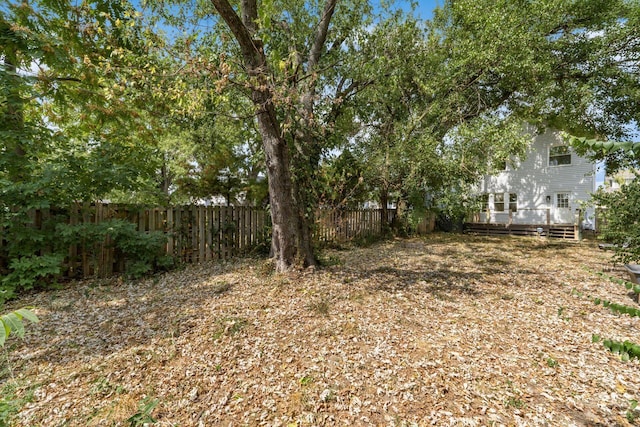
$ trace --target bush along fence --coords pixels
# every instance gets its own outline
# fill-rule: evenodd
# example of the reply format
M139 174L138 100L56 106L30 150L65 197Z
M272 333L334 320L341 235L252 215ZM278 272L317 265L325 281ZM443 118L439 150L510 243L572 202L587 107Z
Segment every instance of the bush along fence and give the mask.
M137 206L109 204L78 204L67 208L42 208L0 212L2 216L0 243L0 302L13 296L15 291L27 290L35 286L50 283L59 278L106 277L116 274L125 274L131 277L140 277L148 272L171 267L174 263L195 263L211 260L228 259L260 246L268 250L270 227L268 212L251 207L189 206L145 208ZM383 210L377 209L350 211L320 210L317 215L314 237L320 243L339 243L383 234L384 226L382 219ZM390 224L395 218L395 210L389 210L387 219Z
M134 206L99 204L92 205L84 204L63 209L43 208L11 213L4 212L0 242L0 300L10 298L14 291L31 289L36 283L42 284L57 278L104 277L117 273L122 273L138 278L149 271L167 268L176 262L193 263L216 259L228 259L267 241L267 215L265 211L247 207L186 206L162 208L142 208Z

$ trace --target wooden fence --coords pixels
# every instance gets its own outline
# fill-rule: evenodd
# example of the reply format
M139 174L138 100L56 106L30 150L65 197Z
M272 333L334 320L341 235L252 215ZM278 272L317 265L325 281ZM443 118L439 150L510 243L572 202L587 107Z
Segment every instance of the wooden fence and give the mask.
M65 209L43 209L30 212L29 226L35 230L54 229L56 223L63 223L73 226L88 224L103 224L107 221L118 219L135 224L136 231L145 233L160 232L167 236L163 251L180 263L195 263L211 260L229 259L268 241L270 219L266 211L249 207L187 206L152 208L111 204L84 204ZM383 226L381 209L349 211L321 210L317 214L314 238L319 242L343 243L355 239L381 234ZM127 259L115 246L108 234L103 242L87 244L76 243L69 248L64 263L63 275L69 277L109 276L115 273L124 272ZM392 222L396 214L395 210L388 210L388 223ZM6 242L6 236L0 236L0 258L2 258L2 247ZM8 259L0 259L0 271L8 266ZM51 245L40 250L41 256L51 252Z
M37 230L47 227L52 230L51 222L64 223L71 225L98 224L117 219L133 223L138 232L162 232L166 237L164 252L179 262L194 263L210 260L227 259L244 252L257 245L266 241L267 225L267 215L265 211L248 207L186 206L155 208L105 204L75 206L68 209L43 209L30 212L30 227ZM126 260L107 235L103 242L85 245L80 243L71 246L64 262L64 276L76 277L80 276L87 277L95 275L104 277L124 271ZM40 252L43 256L52 250L44 246ZM5 242L0 236L0 249Z
M322 243L342 243L361 238L381 235L383 230L383 209L349 210L339 210L321 209L316 216L315 240ZM387 209L387 224L392 223L396 215L396 209Z

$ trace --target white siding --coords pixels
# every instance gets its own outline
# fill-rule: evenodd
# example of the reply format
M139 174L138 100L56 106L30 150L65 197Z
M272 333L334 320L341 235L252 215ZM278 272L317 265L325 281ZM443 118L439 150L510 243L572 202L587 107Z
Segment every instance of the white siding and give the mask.
M493 193L505 193L505 213L492 213L490 222L503 223L509 222L508 205L508 193L516 193L518 200L518 211L512 215L512 222L531 224L546 223L546 209L550 208L551 223L560 223L573 222L576 210L581 207L580 203L589 199L591 193L595 192L595 165L587 159L581 157L571 152L571 165L549 166L549 148L555 145L562 145L563 141L557 132L549 131L534 138L526 158L520 160L517 165L508 165L507 170L495 176L487 176L480 183L479 193L490 193L489 207L493 210ZM569 209L561 210L554 208L557 193L569 193ZM481 221L486 221L486 215L481 213Z

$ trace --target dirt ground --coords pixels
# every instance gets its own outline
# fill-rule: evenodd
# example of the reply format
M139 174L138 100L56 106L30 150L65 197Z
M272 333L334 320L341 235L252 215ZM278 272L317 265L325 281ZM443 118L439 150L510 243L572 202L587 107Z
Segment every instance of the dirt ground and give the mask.
M8 342L0 378L0 417L13 426L134 426L155 421L157 426L331 426L335 425L392 426L614 426L639 425L640 415L633 402L640 399L640 361L625 362L592 340L593 333L612 340L640 342L639 318L621 315L593 302L595 297L630 306L637 306L627 288L595 273L624 278L624 270L609 263L612 254L598 250L595 242L565 243L533 238L493 238L433 234L424 238L389 241L362 248L322 253L325 267L283 275L273 275L266 260L244 259L230 263L193 266L137 282L119 280L73 283L63 289L30 295L4 309L33 305L41 323L27 326L27 338Z

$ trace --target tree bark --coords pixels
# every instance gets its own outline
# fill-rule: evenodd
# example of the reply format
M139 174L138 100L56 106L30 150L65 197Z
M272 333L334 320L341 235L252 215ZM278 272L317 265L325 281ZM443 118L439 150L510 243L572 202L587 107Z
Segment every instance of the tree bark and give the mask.
M294 142L296 149L294 153L293 160L296 179L293 183L293 191L298 203L297 209L298 237L298 242L305 265L316 265L316 260L312 250L312 241L313 227L315 220L315 211L318 205L316 196L313 189L317 178L317 174L321 153L321 147L312 132L315 126L314 117L314 103L317 86L317 79L312 77L307 85L301 88L300 101L304 126L298 133ZM306 66L306 74L312 74L318 66L327 37L330 23L338 0L327 0L320 18L309 53Z

